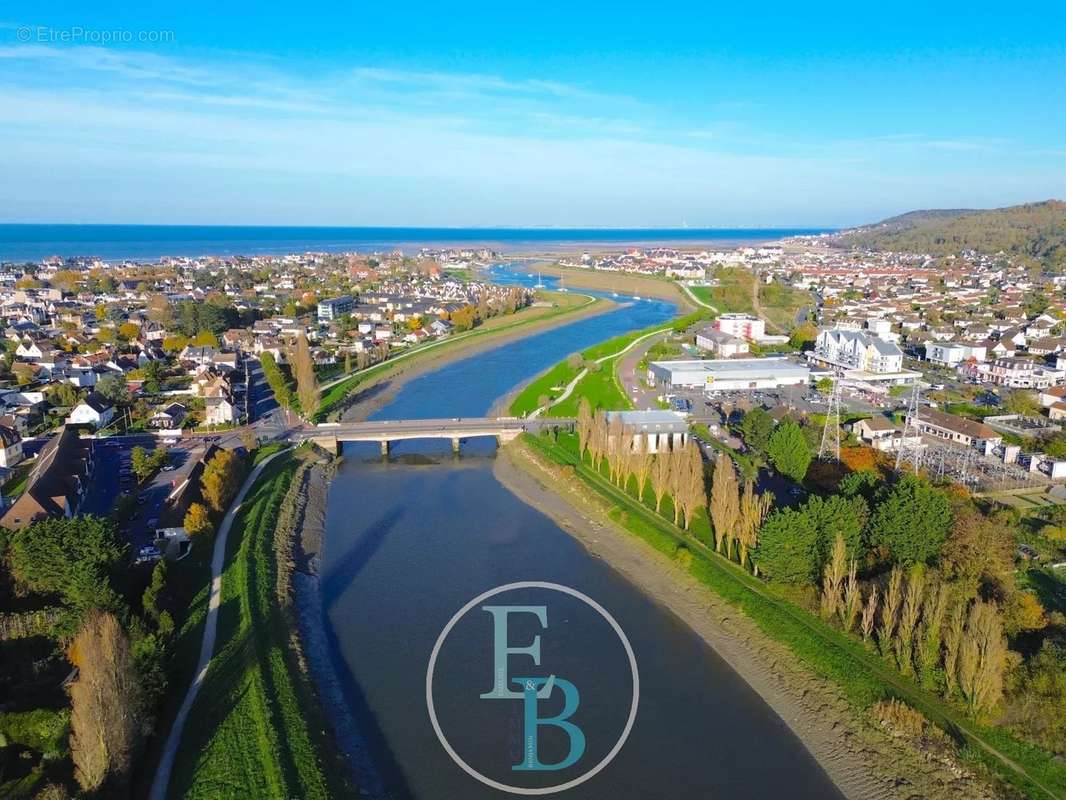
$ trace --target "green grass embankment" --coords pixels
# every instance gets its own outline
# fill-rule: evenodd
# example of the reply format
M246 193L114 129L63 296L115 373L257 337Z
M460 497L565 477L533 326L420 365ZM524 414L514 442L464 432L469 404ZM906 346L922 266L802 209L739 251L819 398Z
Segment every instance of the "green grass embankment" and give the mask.
M327 798L335 795L331 781L340 779L321 764L322 729L313 730L305 713L309 688L295 666L289 646L290 631L279 608L275 591L277 567L274 538L279 509L301 460L296 453L281 455L266 467L249 494L231 530L223 576L216 651L202 689L192 709L174 767L171 796L189 798Z
M357 372L323 391L318 411L314 416L315 423L325 421L332 414L340 411L351 393L372 381L385 378L428 360L451 354L457 348L466 347L478 342L489 336L509 333L579 312L588 311L604 301L586 295L546 293L558 304L550 308L529 307L507 317L496 317L469 331L452 335L446 339L426 344L404 351L385 361Z
M571 417L576 415L578 405L582 397L587 398L593 408L603 408L611 410L632 408L632 403L625 394L617 375L617 363L626 348L637 340L650 334L668 331L680 332L711 315L707 310L700 310L676 318L670 321L623 334L591 346L580 352L580 364L571 364L569 358L558 363L527 384L514 399L509 408L510 413L517 416L525 416L539 407L541 399L546 397L553 401L563 394L566 387L585 367L590 369L566 399L546 412L546 416L559 417Z
M632 493L617 486L578 457L575 434L560 434L558 442L524 434L520 441L541 457L570 469L593 492L612 506L610 517L622 527L672 559L686 549L693 558L677 560L693 577L751 618L763 632L790 648L811 671L833 682L860 713L877 701L892 696L903 700L957 739L962 747L962 755L979 762L1033 798L1066 798L1066 768L1048 753L1001 730L980 723L906 679L862 643L774 593L773 588L713 551L706 543L710 541L698 521L690 534L655 513L650 497L641 502Z

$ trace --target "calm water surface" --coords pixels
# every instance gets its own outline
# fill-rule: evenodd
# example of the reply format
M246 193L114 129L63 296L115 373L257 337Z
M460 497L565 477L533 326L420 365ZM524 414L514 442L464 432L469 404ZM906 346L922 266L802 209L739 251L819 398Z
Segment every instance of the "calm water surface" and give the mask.
M395 444L390 461L381 462L375 446L351 445L330 490L321 586L325 623L349 707L368 736L391 794L398 798L500 798L503 794L475 782L447 757L431 728L425 704L425 672L433 643L451 616L474 596L490 588L518 580L554 581L583 591L610 611L631 640L641 672L641 700L634 730L617 758L592 780L561 795L576 798L839 798L826 775L781 721L725 663L672 614L654 603L546 517L511 494L493 478L493 442L466 442L460 459L453 459L448 444L413 442ZM483 416L497 396L570 353L616 334L669 318L675 311L669 303L642 301L607 314L473 356L410 382L376 418ZM602 691L625 690L629 676L625 659L602 659L610 644L590 621L577 614L563 624L581 626L583 652L568 653L573 662L603 663ZM514 761L520 758L520 743L501 736L496 728L474 729L465 745L484 752L513 750ZM468 646L476 659L489 657L470 631L459 626L448 641L459 653Z

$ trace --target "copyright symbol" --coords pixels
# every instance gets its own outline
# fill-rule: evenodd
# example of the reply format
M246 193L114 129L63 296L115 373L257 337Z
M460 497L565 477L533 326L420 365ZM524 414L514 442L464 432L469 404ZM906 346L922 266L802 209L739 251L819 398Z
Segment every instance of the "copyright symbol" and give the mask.
M17 30L17 40L20 42L29 42L32 37L32 31L30 27L26 26L20 26Z

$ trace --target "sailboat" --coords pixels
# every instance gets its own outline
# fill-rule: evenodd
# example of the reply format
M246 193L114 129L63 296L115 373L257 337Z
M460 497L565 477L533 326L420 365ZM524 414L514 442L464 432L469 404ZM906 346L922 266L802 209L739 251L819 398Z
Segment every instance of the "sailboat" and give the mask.
M559 285L558 292L568 292L564 284L564 276L560 275Z
M538 270L537 277L537 282L534 286L535 289L544 289L545 286L542 280L540 272Z

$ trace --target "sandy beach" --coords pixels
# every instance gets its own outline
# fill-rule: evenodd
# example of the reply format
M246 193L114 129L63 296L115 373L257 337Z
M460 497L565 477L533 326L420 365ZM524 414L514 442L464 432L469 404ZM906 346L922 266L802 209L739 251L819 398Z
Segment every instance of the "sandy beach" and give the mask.
M871 720L855 712L836 687L806 670L786 647L767 637L751 620L635 536L615 525L607 516L605 505L576 481L564 482L554 465L547 464L519 443L502 448L494 466L496 478L519 498L550 517L589 550L686 623L753 688L797 736L845 796L858 800L901 800L918 797L951 799L996 797L989 787L945 754L922 750L892 735Z

